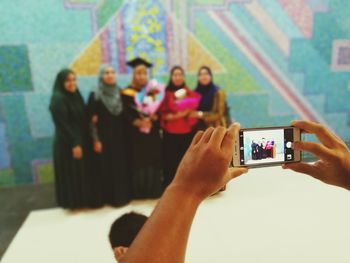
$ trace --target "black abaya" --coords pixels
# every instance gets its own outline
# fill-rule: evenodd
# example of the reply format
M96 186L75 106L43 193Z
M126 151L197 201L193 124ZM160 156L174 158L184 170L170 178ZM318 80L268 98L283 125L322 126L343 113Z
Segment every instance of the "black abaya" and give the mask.
M122 114L114 115L107 109L101 100L96 100L94 93L91 93L89 98L88 107L89 114L91 119L93 115L96 115L98 120L96 124L91 126L94 139L98 139L102 144L102 152L98 153L94 152L92 155L93 160L92 165L92 170L94 173L94 179L93 190L90 197L95 205L109 204L115 206L119 206L124 205L130 201L130 184L127 172L127 164L125 132L125 127Z
M162 186L162 158L161 154L162 150L161 141L158 122L153 122L152 130L148 133L141 133L138 128L133 125L133 122L140 117L139 113L137 110L133 95L124 93L122 96L125 120L127 129L127 146L129 171L131 180L131 185L132 197L137 199L146 198L158 198L161 194L163 189ZM127 89L132 90L132 87Z

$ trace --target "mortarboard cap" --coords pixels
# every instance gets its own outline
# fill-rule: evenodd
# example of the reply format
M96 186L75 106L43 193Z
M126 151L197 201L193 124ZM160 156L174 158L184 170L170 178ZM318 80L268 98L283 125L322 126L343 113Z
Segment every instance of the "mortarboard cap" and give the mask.
M127 62L127 65L133 68L138 67L136 66L142 65L147 66L145 67L149 68L153 66L153 64L139 57L135 58Z

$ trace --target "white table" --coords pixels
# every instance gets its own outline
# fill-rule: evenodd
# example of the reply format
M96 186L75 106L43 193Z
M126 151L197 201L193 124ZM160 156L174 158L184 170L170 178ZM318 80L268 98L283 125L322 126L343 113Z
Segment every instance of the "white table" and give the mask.
M250 263L264 262L269 263L308 262L334 262L341 263L350 262L350 192L342 189L326 185L306 176L283 170L278 167L270 168L252 169L248 174L236 179L229 184L227 191L206 200L201 206L194 221L187 251L187 262L223 263L228 262ZM38 263L87 262L115 262L109 246L107 236L109 228L114 219L126 212L133 210L149 215L155 205L155 201L137 201L119 209L108 208L82 213L71 213L58 209L34 211L30 214L3 257L2 263L34 262Z

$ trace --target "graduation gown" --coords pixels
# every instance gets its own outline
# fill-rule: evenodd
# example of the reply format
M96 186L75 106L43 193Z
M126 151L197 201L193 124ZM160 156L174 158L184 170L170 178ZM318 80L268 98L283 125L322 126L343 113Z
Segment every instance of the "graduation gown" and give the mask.
M140 117L139 113L137 110L134 97L136 95L137 91L130 87L128 87L122 91L123 113L125 119L127 131L128 159L129 170L131 181L131 189L133 198L139 199L140 198L158 198L161 194L163 190L162 187L162 162L161 151L162 147L158 122L154 122L151 130L148 134L140 132L138 128L133 125L133 122Z
M108 111L108 110L101 100L96 100L95 93L91 93L88 102L88 110L91 121L92 115L97 115L99 121L95 124L91 123L91 131L93 140L99 140L102 144L102 152L100 153L93 152L92 157L92 170L95 175L92 192L93 202L96 206L107 204L114 206L119 206L124 205L130 201L130 184L127 171L126 143L125 138L125 127L122 114L118 115L114 115Z
M84 103L79 91L72 94L57 94L53 96L50 108L55 127L55 133L53 141L53 159L55 180L56 196L57 204L62 207L71 209L87 207L87 190L89 186L89 179L87 173L87 165L89 157L88 144L88 126L86 110ZM83 153L82 159L74 159L72 153L72 148L78 145L82 147Z

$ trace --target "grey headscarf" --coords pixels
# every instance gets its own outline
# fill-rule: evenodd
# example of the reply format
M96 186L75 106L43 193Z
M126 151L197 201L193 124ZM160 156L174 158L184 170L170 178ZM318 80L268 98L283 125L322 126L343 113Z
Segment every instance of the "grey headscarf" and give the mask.
M96 93L96 99L100 99L111 114L115 115L119 115L121 113L122 109L122 103L120 94L120 90L116 83L111 85L104 83L103 78L103 76L107 68L113 68L112 66L108 65L102 65L99 72L98 87Z

